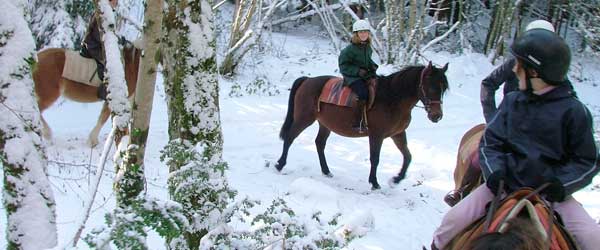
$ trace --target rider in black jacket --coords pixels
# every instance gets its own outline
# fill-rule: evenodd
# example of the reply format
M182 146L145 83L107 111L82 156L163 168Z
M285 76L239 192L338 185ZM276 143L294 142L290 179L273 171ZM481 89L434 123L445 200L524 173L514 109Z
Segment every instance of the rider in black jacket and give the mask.
M533 29L526 32L514 42L510 50L517 59L513 70L519 80L519 91L510 92L503 100L496 114L487 125L480 146L480 162L486 185L481 185L457 204L445 215L441 225L434 233L433 248L443 249L451 240L474 221L485 214L487 204L496 194L501 195L498 183L506 182L506 191L510 192L524 187L537 188L546 183L551 184L541 191L543 198L552 203L555 211L561 215L565 226L583 250L599 249L600 243L600 228L571 194L590 184L592 180L600 171L598 149L595 144L593 123L590 112L573 94L566 77L570 64L571 56L569 47L562 38L550 31L542 29Z
M510 58L497 68L481 82L480 98L486 123L489 123L495 114L497 110L495 98L495 94L502 84L504 84L503 93L505 96L510 92L518 90L518 80L512 70L515 64L515 58ZM545 29L553 32L555 31L553 25L547 21L543 20L535 20L528 24L525 30L537 29L538 28Z

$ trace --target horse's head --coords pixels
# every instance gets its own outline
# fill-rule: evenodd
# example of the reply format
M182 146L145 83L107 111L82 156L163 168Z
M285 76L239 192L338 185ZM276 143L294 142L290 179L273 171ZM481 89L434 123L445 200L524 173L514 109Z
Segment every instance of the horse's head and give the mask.
M448 88L448 83L445 74L448 67L448 63L442 68L434 67L430 61L429 63L422 71L419 79L418 96L422 103L423 103L428 114L428 118L433 122L437 122L442 119L443 114L442 107L442 98L445 92Z

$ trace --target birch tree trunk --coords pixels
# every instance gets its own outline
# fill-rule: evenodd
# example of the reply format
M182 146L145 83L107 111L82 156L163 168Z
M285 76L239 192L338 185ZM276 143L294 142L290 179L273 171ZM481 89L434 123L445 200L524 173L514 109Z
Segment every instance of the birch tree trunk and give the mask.
M7 225L6 229L7 249L19 249L30 250L53 248L57 243L57 234L55 204L53 193L47 175L47 163L44 146L41 142L41 125L40 114L33 91L33 81L31 77L31 70L34 63L35 44L31 33L26 22L23 17L23 9L14 5L20 2L0 1L0 66L0 117L0 159L2 163L4 176L3 205L7 214Z
M118 203L125 205L130 201L137 197L144 187L144 157L148 134L152 108L159 56L159 52L162 26L162 0L148 0L145 13L145 23L142 36L144 52L140 61L140 67L138 73L138 80L132 108L133 114L132 126L129 144L123 164L121 168L125 170L123 178L116 185Z
M388 58L387 63L391 64L395 64L399 63L400 51L402 44L402 35L404 31L404 0L385 0L386 20L386 25L387 41L386 46L388 53Z
M219 112L216 55L216 47L213 14L209 2L205 0L197 1L174 0L169 2L168 12L164 19L164 57L163 61L169 118L169 143L163 151L161 158L169 166L170 176L168 181L170 197L181 204L189 224L180 237L170 240L169 245L170 249L198 249L201 238L213 227L217 225L218 219L230 200L234 197L235 192L229 189L224 173L227 166L222 159L222 149L223 145Z

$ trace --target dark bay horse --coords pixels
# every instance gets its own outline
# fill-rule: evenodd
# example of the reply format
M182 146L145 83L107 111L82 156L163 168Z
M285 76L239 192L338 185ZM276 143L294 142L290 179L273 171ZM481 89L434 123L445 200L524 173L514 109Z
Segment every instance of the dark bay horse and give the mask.
M32 74L35 86L35 92L37 96L38 106L41 113L52 105L61 95L66 98L77 102L88 103L103 101L97 97L97 87L63 78L62 74L65 63L65 49L57 48L52 48L43 50L37 54L38 60L35 68ZM138 68L141 54L141 50L137 49L132 45L124 46L122 53L124 65L125 77L128 88L128 96L131 97L135 91L138 74ZM110 110L106 101L103 106L96 125L90 133L88 139L88 145L95 146L98 142L98 133L110 115ZM51 130L42 115L43 131L44 137L48 139L51 138Z
M410 66L388 76L378 76L377 90L373 106L367 113L368 133L361 134L353 130L351 126L354 116L353 108L324 103L320 103L320 110L317 109L321 91L325 83L334 76L321 76L312 78L302 77L296 80L291 89L286 118L280 132L280 138L284 141L282 155L275 166L280 172L286 164L288 151L293 141L299 134L316 120L319 124L319 131L315 141L318 153L322 173L327 176L332 176L326 162L324 151L327 139L331 131L346 137L369 137L371 167L369 177L369 182L374 190L380 188L376 175L382 143L385 138L391 137L396 145L403 155L403 164L400 173L392 179L395 184L404 178L411 159L411 155L407 145L406 129L411 121L411 111L419 100L423 103L428 114L428 118L433 122L438 122L442 117L442 96L448 88L448 83L445 74L448 64L441 68L433 67L430 61L429 66Z

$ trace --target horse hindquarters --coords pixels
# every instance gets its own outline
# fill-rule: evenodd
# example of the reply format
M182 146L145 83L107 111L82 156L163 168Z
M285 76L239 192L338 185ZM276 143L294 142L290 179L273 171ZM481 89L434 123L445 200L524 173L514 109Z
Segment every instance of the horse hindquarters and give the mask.
M53 49L47 49L42 51L37 54L37 63L32 73L32 77L34 82L34 89L37 99L38 107L41 113L52 105L60 96L61 89L60 82L65 60L64 49L51 48ZM51 130L42 115L41 117L43 128L43 136L47 139L51 139Z
M307 127L311 124L314 120L307 124L306 126L306 122L296 118L296 94L302 84L309 77L301 77L295 80L290 91L288 102L288 109L286 115L286 117L279 134L280 137L284 142L281 156L280 157L275 166L278 171L281 171L287 162L287 156L291 145L296 137Z

